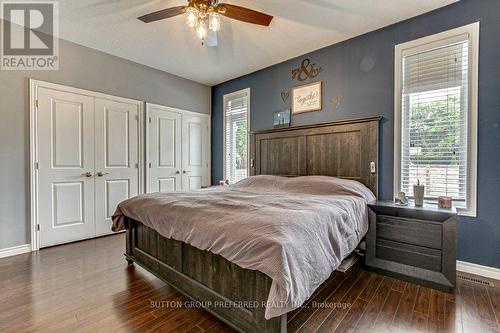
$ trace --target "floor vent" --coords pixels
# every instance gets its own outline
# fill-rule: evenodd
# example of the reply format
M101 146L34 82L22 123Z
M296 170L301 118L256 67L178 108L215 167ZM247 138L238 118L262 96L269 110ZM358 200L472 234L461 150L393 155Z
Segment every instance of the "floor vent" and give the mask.
M457 276L459 279L478 284L485 286L494 287L494 284L491 282L483 279L471 277L466 275L461 274L457 274Z

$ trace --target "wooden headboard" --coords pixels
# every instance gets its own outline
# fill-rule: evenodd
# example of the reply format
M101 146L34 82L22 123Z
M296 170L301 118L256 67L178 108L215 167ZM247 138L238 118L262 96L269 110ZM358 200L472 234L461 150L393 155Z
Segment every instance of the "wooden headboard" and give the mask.
M366 185L377 195L378 179L378 145L380 117L349 120L313 125L268 130L250 133L251 175L270 175L293 176L322 175L356 180ZM375 172L370 168L374 162Z

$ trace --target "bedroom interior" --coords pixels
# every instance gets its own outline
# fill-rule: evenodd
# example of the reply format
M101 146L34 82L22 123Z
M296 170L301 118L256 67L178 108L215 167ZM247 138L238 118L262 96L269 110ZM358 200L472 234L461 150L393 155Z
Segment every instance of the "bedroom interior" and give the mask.
M500 330L500 233L498 199L500 192L500 62L500 4L497 0L361 1L332 0L262 1L237 0L1 1L0 135L0 227L0 332L81 332L104 331L165 332L496 332Z

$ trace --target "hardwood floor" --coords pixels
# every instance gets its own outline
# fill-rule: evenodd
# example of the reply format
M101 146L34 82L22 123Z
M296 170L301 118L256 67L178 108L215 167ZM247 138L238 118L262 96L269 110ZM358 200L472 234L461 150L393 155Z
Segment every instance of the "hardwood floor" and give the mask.
M183 332L235 332L230 328L201 309L185 307L186 298L164 283L136 265L128 267L123 256L125 240L123 234L44 249L37 254L28 254L0 259L0 332ZM330 283L319 288L315 296L316 305L311 301L300 310L289 314L289 332L344 332L348 331L367 332L500 332L500 281L494 281L495 288L478 285L461 280L455 293L445 293L369 272L360 267L355 267L346 274L337 273ZM314 306L323 302L330 305L338 303L336 308Z

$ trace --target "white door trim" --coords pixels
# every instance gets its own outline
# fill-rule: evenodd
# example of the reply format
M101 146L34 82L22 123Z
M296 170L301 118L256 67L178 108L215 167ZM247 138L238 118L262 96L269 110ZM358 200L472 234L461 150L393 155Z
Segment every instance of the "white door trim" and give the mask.
M29 79L29 106L30 128L30 199L30 213L31 245L31 251L36 251L40 249L40 240L38 228L38 213L37 209L38 201L38 174L37 170L38 156L38 144L37 139L38 135L37 102L37 91L39 87L83 95L95 98L99 98L122 102L137 105L139 110L138 119L138 169L139 176L138 181L139 185L139 194L144 193L144 178L143 163L144 159L143 142L143 136L144 102L131 99L78 88L71 87L44 81Z
M178 113L185 115L203 117L207 119L208 125L208 141L207 145L209 150L208 155L208 172L207 170L208 178L208 183L211 184L211 160L212 156L211 147L211 114L204 114L182 109L167 106L158 104L150 103L146 102L145 114L145 147L144 151L145 169L145 192L149 194L150 188L150 171L149 165L151 161L149 154L149 123L150 113L152 108L158 108L166 111Z

